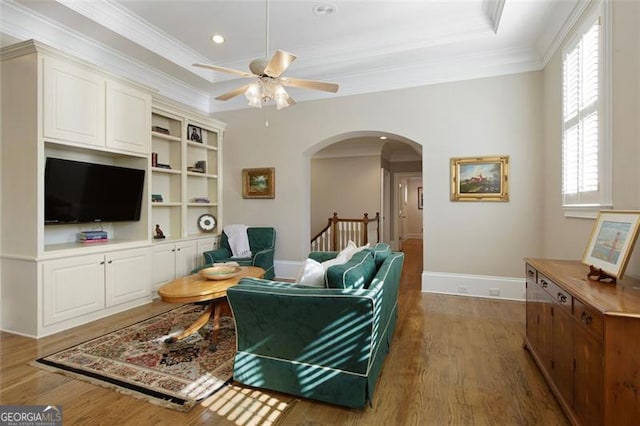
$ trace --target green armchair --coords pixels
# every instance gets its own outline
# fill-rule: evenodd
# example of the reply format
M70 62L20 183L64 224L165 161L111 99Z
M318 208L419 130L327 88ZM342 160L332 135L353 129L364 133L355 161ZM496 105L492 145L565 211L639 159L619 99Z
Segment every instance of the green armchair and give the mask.
M243 266L255 266L263 268L265 271L264 279L272 279L275 277L274 270L274 263L275 241L276 233L274 228L270 227L247 227L247 234L251 251L251 257L239 258L232 258L232 253L227 236L223 231L221 235L219 248L215 250L204 252L205 264L209 265L214 263L234 261Z

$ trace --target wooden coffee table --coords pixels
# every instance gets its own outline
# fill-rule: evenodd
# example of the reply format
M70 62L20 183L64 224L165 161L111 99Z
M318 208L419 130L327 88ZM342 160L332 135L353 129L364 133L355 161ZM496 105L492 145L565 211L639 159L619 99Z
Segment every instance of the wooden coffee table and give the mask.
M263 278L265 270L259 267L249 266L240 268L240 273L235 277L224 280L209 280L196 273L174 280L160 287L158 293L162 301L172 303L190 303L206 301L211 302L203 314L190 326L177 336L168 338L165 342L170 344L188 337L207 323L213 313L213 326L210 349L215 352L219 330L220 317L224 308L228 306L226 300L226 293L227 289L237 284L241 278L246 277Z

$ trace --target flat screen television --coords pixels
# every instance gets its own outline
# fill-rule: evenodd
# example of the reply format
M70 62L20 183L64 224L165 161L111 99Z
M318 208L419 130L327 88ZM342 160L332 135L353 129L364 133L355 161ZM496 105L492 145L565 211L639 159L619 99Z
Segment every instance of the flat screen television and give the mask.
M45 197L45 224L62 224L100 222L133 221L140 220L145 174L145 170L76 161L47 157L45 167L45 183L44 187Z

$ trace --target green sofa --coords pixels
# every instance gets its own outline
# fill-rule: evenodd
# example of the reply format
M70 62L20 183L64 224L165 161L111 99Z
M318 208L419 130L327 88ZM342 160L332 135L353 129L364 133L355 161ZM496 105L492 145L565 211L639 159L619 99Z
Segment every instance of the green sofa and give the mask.
M325 276L326 289L261 279L245 278L226 292L236 321L237 345L233 376L235 381L254 387L264 388L349 407L363 408L371 400L386 355L389 351L397 319L397 300L404 253L390 251L386 243L355 253L347 263L328 267ZM313 252L309 257L320 262L336 256L335 252Z
M257 266L263 268L265 271L264 279L270 279L274 278L274 257L276 232L274 228L270 227L247 227L247 234L252 256L244 258L232 258L232 252L229 244L227 235L222 232L218 249L204 252L205 267L209 266L214 263L234 261L243 266ZM198 270L204 267L199 267Z

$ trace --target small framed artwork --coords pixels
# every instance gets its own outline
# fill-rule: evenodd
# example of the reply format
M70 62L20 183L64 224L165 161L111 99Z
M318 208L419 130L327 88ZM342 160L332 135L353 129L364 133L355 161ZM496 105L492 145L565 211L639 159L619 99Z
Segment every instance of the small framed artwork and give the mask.
M423 187L418 187L417 191L418 195L417 193L418 198L417 199L417 203L418 209L423 209Z
M242 170L243 176L243 198L258 198L271 199L275 198L275 168L250 168Z
M508 188L509 160L509 156L494 156L490 157L478 157L456 158L451 158L451 201L509 201L509 195Z
M188 125L187 128L187 136L189 141L195 142L202 143L202 129L199 127L192 125Z
M621 279L636 241L640 224L640 211L601 211L598 215L583 255L582 262L592 268L589 276L598 275L598 279L602 279L602 272L613 279Z

